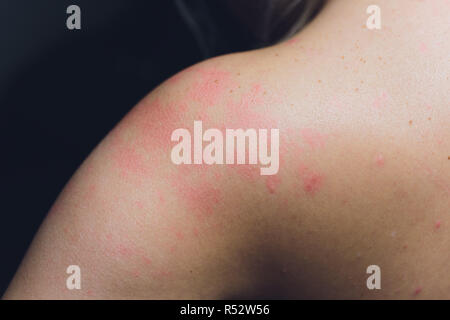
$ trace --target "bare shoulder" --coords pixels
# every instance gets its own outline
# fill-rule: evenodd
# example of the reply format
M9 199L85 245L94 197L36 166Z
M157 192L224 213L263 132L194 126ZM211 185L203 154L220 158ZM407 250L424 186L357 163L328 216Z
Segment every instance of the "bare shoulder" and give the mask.
M431 91L423 92L431 98L425 103L403 108L408 102L401 88L405 78L400 72L397 57L384 64L381 54L368 50L370 44L360 42L361 52L356 53L344 40L338 44L315 41L314 25L303 37L271 48L216 58L194 66L171 78L147 96L114 128L77 171L58 199L44 222L5 297L66 298L212 298L264 295L269 288L273 297L366 297L365 270L371 264L379 264L388 271L385 296L407 295L427 283L433 288L439 287L431 275L444 269L445 259L433 247L446 248L449 238L439 233L450 221L445 214L449 205L448 130L449 111L442 102L446 92L442 87L434 97ZM82 276L82 290L67 290L65 270L71 265L79 265ZM411 101L421 101L414 92L409 95ZM332 38L335 31L319 30ZM401 275L408 281L408 286L402 285ZM431 70L425 69L424 74L431 78Z
M259 212L260 203L257 189L251 187L260 180L260 167L248 165L227 165L200 163L175 163L172 156L174 144L173 135L180 128L192 133L192 145L195 138L193 133L195 120L202 122L205 130L212 128L225 135L225 128L257 128L271 124L270 117L256 107L269 108L263 101L270 91L258 81L247 81L247 71L252 67L242 68L249 56L243 53L240 57L232 56L214 59L195 66L170 79L141 101L108 135L84 162L67 184L43 223L4 298L215 298L233 295L254 283L255 279L249 275L248 262L243 258L256 251L258 239L265 228L265 220ZM66 285L68 266L78 266L81 272L82 290L69 290Z

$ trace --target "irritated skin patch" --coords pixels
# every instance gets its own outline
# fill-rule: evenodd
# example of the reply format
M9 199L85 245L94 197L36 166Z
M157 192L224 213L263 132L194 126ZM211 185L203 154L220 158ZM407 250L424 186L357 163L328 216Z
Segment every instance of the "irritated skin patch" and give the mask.
M384 167L385 163L385 159L383 155L383 154L380 153L376 155L374 161L377 167L381 168Z
M417 287L413 292L413 296L418 296L422 291L422 287Z
M303 189L306 194L312 196L319 192L322 187L323 181L323 176L319 173L312 170L303 164L300 164L299 171L299 175L302 182Z
M231 75L229 72L217 69L218 68L201 68L195 71L198 78L194 83L188 93L188 99L193 102L199 104L203 107L212 107L216 106L219 100L224 93L228 90L231 85Z
M436 230L440 228L441 226L441 221L436 221L435 226L434 226Z
M319 191L322 185L322 181L323 179L321 175L316 173L310 173L303 177L303 186L304 190L307 194L314 195Z
M276 191L281 183L281 179L276 175L271 175L266 178L266 187L269 193L271 194L275 194L276 192Z

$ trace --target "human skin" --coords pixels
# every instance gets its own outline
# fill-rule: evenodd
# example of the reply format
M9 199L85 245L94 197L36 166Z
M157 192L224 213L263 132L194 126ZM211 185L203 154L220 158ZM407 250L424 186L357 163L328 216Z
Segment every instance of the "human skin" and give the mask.
M447 56L450 51L450 1L376 0L382 15L382 30L368 30L366 9L374 1L337 0L329 2L315 20L291 40L265 49L214 58L187 69L164 83L142 100L97 147L76 172L62 192L43 223L3 299L215 299L228 298L433 299L450 298L450 280L447 275L450 264L450 61ZM280 170L276 176L260 176L258 166L232 165L175 165L170 161L171 133L178 128L192 128L194 120L202 120L204 128L280 128ZM67 290L68 265L79 265L82 273L82 290ZM368 290L366 268L377 264L381 269L381 290Z

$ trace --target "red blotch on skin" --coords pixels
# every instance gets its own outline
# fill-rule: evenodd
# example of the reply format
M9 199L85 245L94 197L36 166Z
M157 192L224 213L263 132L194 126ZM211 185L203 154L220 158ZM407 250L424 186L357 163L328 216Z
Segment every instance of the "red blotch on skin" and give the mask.
M306 166L302 164L300 164L299 170L300 178L302 179L303 185L303 190L308 194L312 196L313 196L321 189L323 182L323 177L322 175L311 170Z
M322 176L318 174L312 173L304 177L304 178L303 182L306 193L313 195L318 191L320 190L322 182Z
M381 168L382 167L385 165L385 160L383 155L381 154L377 154L375 158L375 162L376 166Z
M437 221L435 224L435 229L439 229L441 226L441 221Z
M419 48L422 53L426 53L428 52L428 48L426 44L423 42L421 42Z
M119 166L122 170L123 175L125 175L129 172L140 172L145 171L143 164L143 160L141 156L137 154L136 150L130 147L126 146L122 146L122 147L117 154L117 158L116 159Z
M131 147L124 144L115 149L114 160L117 166L120 170L120 174L122 178L127 179L131 176L140 176L145 175L148 173L144 158L132 147Z
M421 293L422 289L422 287L419 287L415 289L413 293L414 296L416 296Z
M281 183L281 179L276 175L271 175L266 178L266 185L267 189L270 194L274 194L276 191L276 190Z
M136 200L136 207L139 209L143 209L144 207L144 206L142 201L138 200L137 202Z
M177 239L179 240L183 240L184 239L184 235L181 231L177 231L175 234Z
M171 136L174 130L181 127L185 127L183 116L187 111L188 107L185 102L170 102L163 104L156 100L149 104L140 106L141 110L137 111L134 117L138 132L138 139L137 144L150 152L154 152L154 149L159 149L166 150L170 148Z
M151 265L151 261L148 257L144 256L142 258L145 264L147 265Z
M188 182L190 181L184 181L184 179L180 179L174 186L180 199L186 204L188 210L196 215L201 218L212 215L215 209L222 199L222 192L216 187L212 184L208 182L202 182L196 185Z
M121 255L125 257L129 257L133 255L133 250L131 248L121 244L119 244L117 248L117 252Z

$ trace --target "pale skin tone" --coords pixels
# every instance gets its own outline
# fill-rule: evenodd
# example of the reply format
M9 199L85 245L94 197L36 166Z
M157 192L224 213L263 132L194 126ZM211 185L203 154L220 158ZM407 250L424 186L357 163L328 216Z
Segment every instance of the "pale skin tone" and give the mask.
M71 179L46 218L3 299L128 299L299 298L344 298L369 299L450 298L450 120L449 1L377 0L382 12L382 30L370 31L364 27L367 18L366 9L373 1L338 0L329 2L313 23L289 41L266 49L216 58L192 67L163 84L144 98L96 148ZM259 166L176 166L170 160L170 133L179 127L192 129L193 121L201 119L205 128L280 128L280 171L272 178L259 176ZM66 287L66 267L79 264L82 274L82 289L69 291ZM366 267L378 264L382 274L382 290L367 290Z

